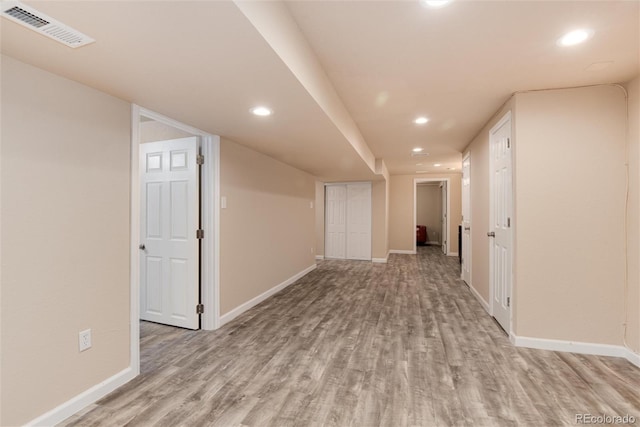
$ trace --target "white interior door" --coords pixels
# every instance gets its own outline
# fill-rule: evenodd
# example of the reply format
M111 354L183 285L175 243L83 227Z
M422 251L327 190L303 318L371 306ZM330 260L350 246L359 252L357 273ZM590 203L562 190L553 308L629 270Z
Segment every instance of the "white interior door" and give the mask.
M441 190L442 206L441 222L442 236L442 250L445 255L448 254L448 237L449 231L447 228L447 214L448 216L447 207L447 182L443 181L440 186Z
M366 260L371 260L371 183L359 183L346 185L347 193L347 239L346 243L347 253L347 259Z
M140 250L140 318L145 320L192 329L199 329L199 316L196 310L199 303L199 244L196 234L199 224L199 176L197 163L198 137L186 138L142 144L140 148L141 198Z
M506 332L510 332L511 311L510 307L512 274L512 218L512 200L511 119L509 113L492 129L490 136L490 161L491 184L490 191L490 229L489 234L491 266L490 270L491 290L491 306L493 315Z
M462 279L469 285L471 285L471 219L470 196L470 157L468 156L463 159L462 174L462 248L459 249L462 251Z
M344 259L346 256L346 216L347 208L346 204L347 190L345 185L330 185L325 187L326 196L325 207L325 258L339 258Z

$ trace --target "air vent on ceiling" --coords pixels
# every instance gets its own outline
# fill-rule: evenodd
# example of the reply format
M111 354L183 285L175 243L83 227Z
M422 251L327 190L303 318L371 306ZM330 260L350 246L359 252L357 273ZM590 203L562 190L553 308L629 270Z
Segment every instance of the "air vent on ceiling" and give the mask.
M94 42L95 40L76 30L67 26L56 20L28 6L16 1L2 1L2 15L7 18L32 30L40 33L70 47L75 48L83 46Z
M427 152L414 152L410 154L412 155L410 156L415 157L422 157L429 156L429 153Z

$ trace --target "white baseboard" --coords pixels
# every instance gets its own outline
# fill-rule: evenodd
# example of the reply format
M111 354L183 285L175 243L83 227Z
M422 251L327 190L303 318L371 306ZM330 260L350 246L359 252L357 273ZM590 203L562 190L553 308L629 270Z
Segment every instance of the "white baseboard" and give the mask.
M470 285L467 285L470 290L472 293L480 303L485 310L489 315L491 315L490 310L489 303L486 301L484 299L478 292L475 288Z
M513 335L511 339L514 344L519 347L523 347L547 350L585 354L605 356L619 357L627 359L631 363L640 367L640 356L627 347L615 345L592 343L568 341L563 340L545 339L517 336Z
M428 245L441 246L441 243L437 241L428 241L426 244Z
M388 258L373 258L370 260L374 263L387 263Z
M119 387L125 384L137 376L134 370L130 366L122 371L94 386L48 412L25 424L25 426L53 426L61 422L102 398Z
M625 357L629 362L640 368L640 354L634 352L630 349L626 347L623 347L625 351L626 352Z
M324 260L324 255L316 255L315 258L317 260Z
M412 250L396 250L393 249L389 250L390 255L391 254L406 254L415 255L416 253L416 251Z
M276 293L290 285L318 267L315 263L305 269L270 289L248 301L233 309L219 318L219 325L221 326L229 322L248 310L265 300Z

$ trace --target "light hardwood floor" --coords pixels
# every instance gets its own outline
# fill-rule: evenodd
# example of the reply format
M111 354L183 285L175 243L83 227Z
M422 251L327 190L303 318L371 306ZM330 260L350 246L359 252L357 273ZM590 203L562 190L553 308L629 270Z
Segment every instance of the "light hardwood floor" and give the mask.
M321 261L317 270L215 332L189 331L143 322L141 326L141 376L65 422L65 426L320 426L436 426L459 425L501 426L544 426L575 424L577 414L633 415L640 424L640 369L623 359L514 348L492 318L488 316L459 276L457 258L443 256L436 247L421 247L417 255L391 255L388 264L351 261Z

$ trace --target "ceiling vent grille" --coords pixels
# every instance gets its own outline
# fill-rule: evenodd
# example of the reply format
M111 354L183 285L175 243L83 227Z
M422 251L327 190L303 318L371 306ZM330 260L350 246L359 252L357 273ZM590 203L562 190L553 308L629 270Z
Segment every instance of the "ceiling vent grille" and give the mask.
M28 6L16 1L6 1L2 3L2 15L6 18L11 20L32 30L40 33L69 47L74 48L80 47L94 42L95 40L76 30Z
M426 152L414 152L410 154L412 155L410 156L415 157L425 157L430 155L430 153Z

